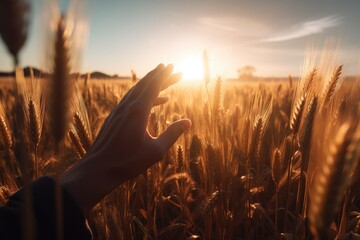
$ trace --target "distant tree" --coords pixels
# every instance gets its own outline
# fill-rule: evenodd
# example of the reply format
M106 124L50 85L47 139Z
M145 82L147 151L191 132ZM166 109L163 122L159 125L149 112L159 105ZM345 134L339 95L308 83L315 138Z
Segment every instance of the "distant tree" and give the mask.
M256 68L253 66L249 65L245 65L237 70L238 74L238 75L239 80L254 80L255 78L255 77L254 73L256 72Z

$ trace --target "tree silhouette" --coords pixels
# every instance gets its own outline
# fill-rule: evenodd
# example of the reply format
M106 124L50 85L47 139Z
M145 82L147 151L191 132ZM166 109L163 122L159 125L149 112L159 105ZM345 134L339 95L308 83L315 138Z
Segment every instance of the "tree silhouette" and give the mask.
M249 65L245 65L237 70L238 74L239 81L240 80L254 80L255 78L254 73L256 72L256 68L253 66Z

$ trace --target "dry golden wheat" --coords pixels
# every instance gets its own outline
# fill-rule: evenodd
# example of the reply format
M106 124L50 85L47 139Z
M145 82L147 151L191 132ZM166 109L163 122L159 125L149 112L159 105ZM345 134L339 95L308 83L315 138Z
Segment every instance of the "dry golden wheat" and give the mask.
M88 129L87 129L83 119L82 118L78 112L77 112L75 113L74 114L74 124L76 131L77 134L80 140L82 146L85 151L87 152L91 146L92 143L90 135Z
M83 147L80 139L77 135L73 130L69 130L69 132L68 132L71 144L71 145L75 151L79 159L81 159L86 153L85 149Z
M40 125L39 118L34 101L31 99L30 99L28 104L29 120L30 138L34 146L37 147L39 143L41 134L41 130Z
M302 96L301 96L297 102L293 111L290 121L290 128L294 134L298 134L297 133L299 129L305 105L306 99L306 94Z
M349 139L349 124L343 124L337 133L333 143L329 147L329 154L321 167L319 168L313 187L309 211L309 218L311 230L317 239L327 239L327 228L332 223L333 215L339 208L339 204L343 196L346 185L346 180L348 172L344 172L344 168L346 163L345 159L351 139Z
M10 132L4 116L0 116L0 134L1 144L6 148L4 149L10 150L10 149L12 146L12 141L11 134Z
M52 131L52 135L54 138L57 145L62 141L66 133L70 115L69 109L70 99L72 98L73 84L70 78L70 70L69 41L65 30L66 26L65 17L61 17L58 22L55 42L54 47L54 60L52 74L52 78L50 82L49 90L47 98L48 102L47 106L50 122L50 126Z

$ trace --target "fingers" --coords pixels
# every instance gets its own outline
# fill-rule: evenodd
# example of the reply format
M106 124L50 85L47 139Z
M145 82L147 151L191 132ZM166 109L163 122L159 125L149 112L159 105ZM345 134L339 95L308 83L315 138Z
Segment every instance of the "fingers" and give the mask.
M156 140L157 145L161 150L162 153L165 153L176 141L183 133L191 127L191 121L188 119L182 119L172 123Z
M162 97L158 97L153 104L153 106L157 106L165 103L169 101L169 97L167 96L160 96Z
M142 87L136 88L133 92L129 97L130 101L134 101L132 105L133 110L129 112L135 113L137 117L133 121L137 123L141 131L146 129L149 114L153 106L155 106L164 103L169 100L165 97L158 98L161 88L165 81L170 80L168 86L177 81L181 75L175 74L170 78L173 69L173 65L168 65L164 68L163 65L159 65L153 72L157 72L152 76L144 78Z
M136 99L141 92L143 92L145 87L149 84L153 84L152 81L153 79L156 75L158 73L163 69L164 69L164 65L163 64L159 64L156 68L151 71L134 86L130 89L122 99L121 102L122 102L128 98L135 99ZM161 86L160 91L167 89L167 88L176 83L181 79L182 75L181 73L177 73L170 75L167 80L165 79L161 79L165 81L163 83ZM154 103L153 106L159 105ZM168 65L168 67L170 66L172 65Z
M172 85L173 85L179 81L182 77L182 73L174 73L176 74L172 74L167 81L165 81L163 85L161 87L161 91L165 90L166 89Z
M181 79L182 75L181 73L175 73L177 74L172 74L169 78L161 87L161 91L165 90L166 89L172 85L176 83ZM160 96L154 101L153 106L157 106L165 103L169 101L169 97L167 96Z
M169 64L171 65L168 65L164 68L160 70L146 86L143 91L140 95L138 99L141 103L147 104L147 109L149 112L152 107L154 102L157 98L164 82L168 80L173 70L173 65Z
M152 79L158 72L164 68L164 66L163 64L159 64L158 66L148 73L133 87L127 92L122 101L127 99L128 98L134 99L138 97L138 96L143 90L145 86L146 88L147 83L152 80Z

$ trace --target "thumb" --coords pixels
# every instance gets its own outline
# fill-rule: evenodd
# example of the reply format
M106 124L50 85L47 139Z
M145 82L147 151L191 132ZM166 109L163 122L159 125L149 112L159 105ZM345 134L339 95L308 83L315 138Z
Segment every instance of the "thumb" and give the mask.
M172 123L168 128L163 131L157 139L156 141L163 153L167 151L176 141L186 130L190 128L192 123L189 119L182 119Z

